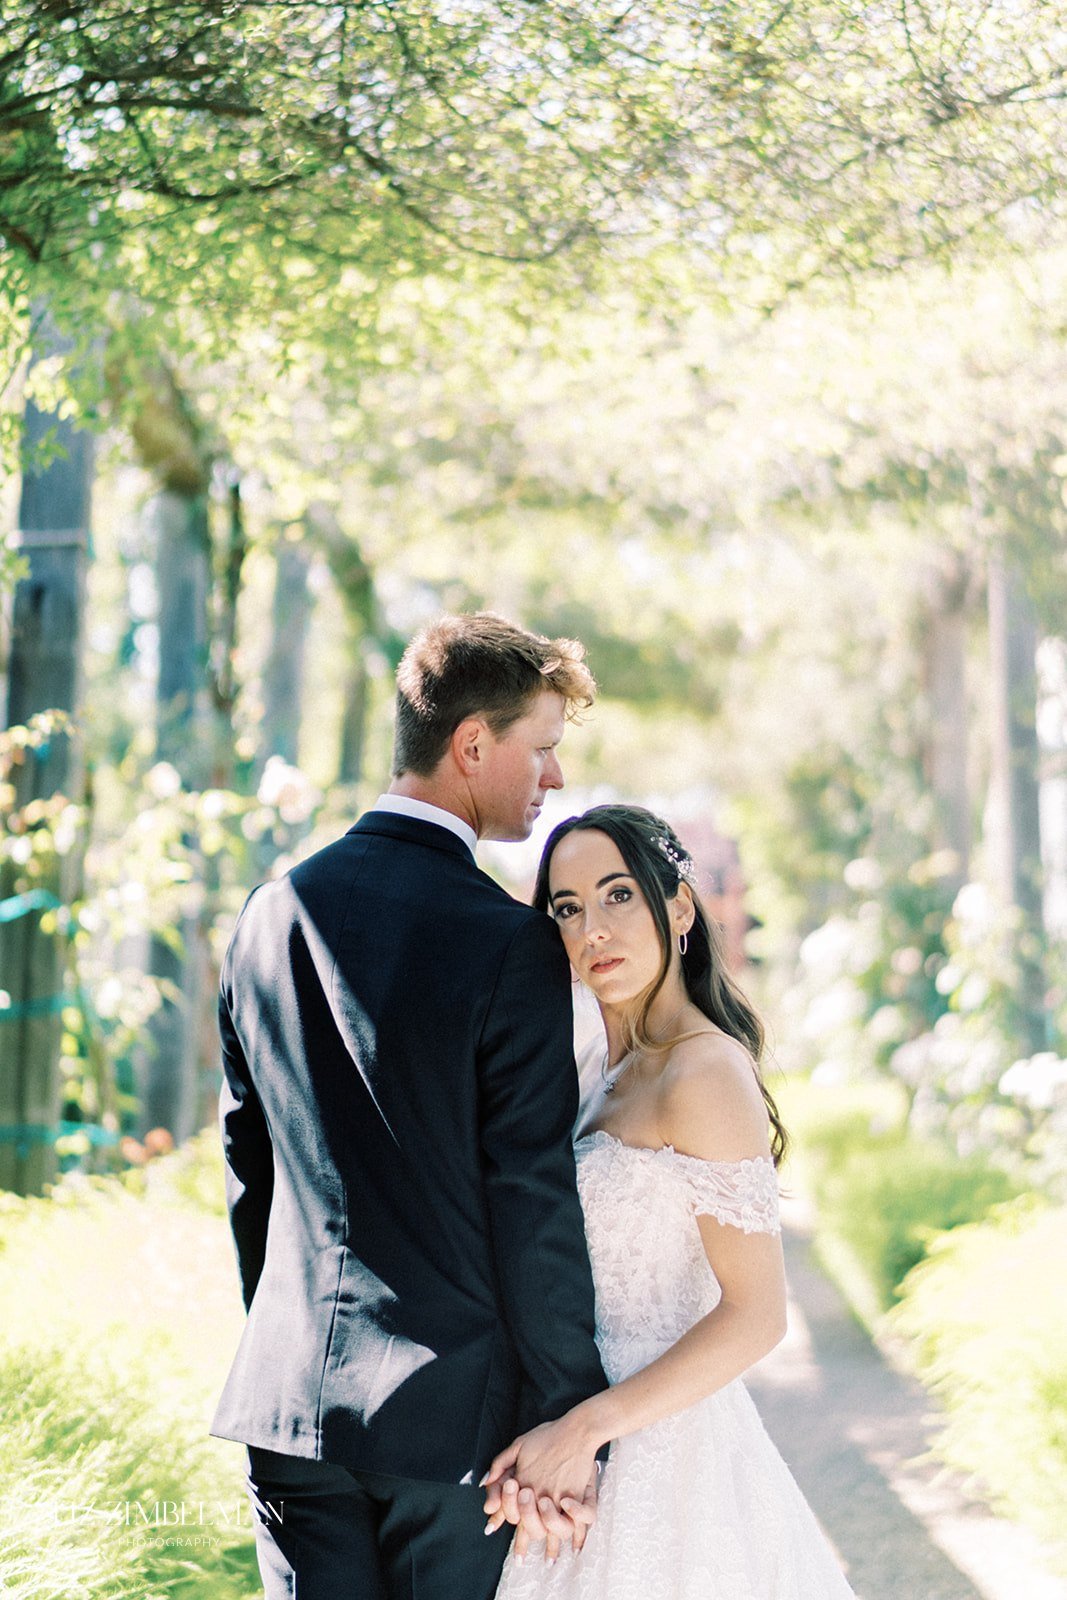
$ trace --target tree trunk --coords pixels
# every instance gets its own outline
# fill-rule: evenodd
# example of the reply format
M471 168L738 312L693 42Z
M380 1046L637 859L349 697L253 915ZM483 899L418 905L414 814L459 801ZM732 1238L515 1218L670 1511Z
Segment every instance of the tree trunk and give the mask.
M306 542L282 538L277 545L270 649L264 676L265 704L261 753L263 762L271 755L281 756L288 764L296 765L303 708L307 640L314 603L309 587L311 556Z
M971 810L968 783L967 630L968 575L960 562L952 561L931 573L922 637L924 683L928 712L927 736L924 754L925 776L936 801L937 845L955 856L955 867L949 875L959 887L967 879L971 844Z
M1050 936L1059 940L1067 939L1067 639L1047 638L1042 641L1038 654L1040 704L1038 721L1043 763L1040 787L1042 854L1045 871L1045 925Z
M369 697L369 681L365 655L365 636L355 634L354 629L349 641L349 654L343 692L343 703L338 778L340 783L354 786L362 782Z
M25 412L25 448L31 452L50 434L61 452L42 470L31 466L23 476L19 515L20 541L30 569L15 591L8 683L7 723L21 726L38 713L55 709L77 715L81 690L81 652L94 440L71 423L40 412L30 401ZM0 987L10 999L0 1020L0 1187L38 1194L55 1175L54 1135L61 1108L60 1017L65 961L62 935L42 933L40 910L25 909L16 894L11 864L0 870L0 901L7 904L0 926ZM15 769L15 808L60 794L80 800L84 778L76 738L59 731ZM49 879L34 886L66 905L76 892L80 864L73 852L60 858Z
M163 491L152 504L157 533L157 586L159 597L159 676L157 690L157 758L175 766L185 789L201 788L205 777L204 758L211 753L204 720L208 648L208 599L211 579L207 487L198 492ZM150 1025L151 1044L144 1067L141 1100L142 1131L165 1126L178 1143L195 1131L197 1108L196 1010L199 998L198 926L194 918L186 918L178 930L182 948L175 948L157 935L151 941L149 971L170 988Z
M1021 922L1018 940L1020 990L1018 997L1021 1044L1033 1051L1047 1047L1048 1033L1046 1007L1039 798L1039 750L1036 726L1037 686L1036 662L1037 630L1034 610L1019 570L1008 554L995 551L989 562L988 601L992 703L992 865L998 888L1005 902L1019 909Z
M367 717L369 702L368 650L375 641L377 630L377 609L373 575L356 541L343 533L331 509L317 504L308 509L308 527L325 555L343 607L348 628L348 667L346 672L338 769L338 782L355 785L362 781Z
M240 478L233 471L227 488L228 524L225 554L217 590L217 603L212 611L214 641L209 675L214 716L213 761L209 782L213 788L234 788L236 780L237 757L234 745L234 715L240 687L236 671L239 604L245 563L249 548Z

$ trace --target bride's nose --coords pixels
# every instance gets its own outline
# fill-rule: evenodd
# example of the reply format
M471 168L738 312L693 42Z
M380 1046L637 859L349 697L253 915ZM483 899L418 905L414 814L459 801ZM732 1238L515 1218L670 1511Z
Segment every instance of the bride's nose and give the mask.
M598 907L587 913L584 931L584 937L587 944L591 946L603 941L607 934L607 930L604 925Z

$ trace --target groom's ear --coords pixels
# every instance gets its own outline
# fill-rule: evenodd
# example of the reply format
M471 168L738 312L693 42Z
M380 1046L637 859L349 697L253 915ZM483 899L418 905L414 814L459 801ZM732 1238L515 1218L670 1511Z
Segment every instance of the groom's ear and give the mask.
M458 769L468 778L475 776L484 768L488 727L482 719L470 716L460 723L453 733L450 744L453 759Z

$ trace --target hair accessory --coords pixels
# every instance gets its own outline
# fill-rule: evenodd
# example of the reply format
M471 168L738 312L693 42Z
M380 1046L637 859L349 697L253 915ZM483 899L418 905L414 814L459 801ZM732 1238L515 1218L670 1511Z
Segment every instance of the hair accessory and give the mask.
M694 886L696 876L694 864L691 857L676 845L664 834L653 835L653 841L671 863L677 872L680 879Z

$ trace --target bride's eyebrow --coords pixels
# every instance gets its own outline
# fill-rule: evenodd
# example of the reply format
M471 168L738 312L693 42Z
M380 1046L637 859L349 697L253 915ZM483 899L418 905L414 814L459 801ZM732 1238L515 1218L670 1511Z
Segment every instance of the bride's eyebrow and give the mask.
M595 886L598 890L613 881L631 876L631 874L617 872L605 876L598 881ZM572 890L561 888L550 895L550 899L553 903L559 899L567 897L578 898L577 893Z

